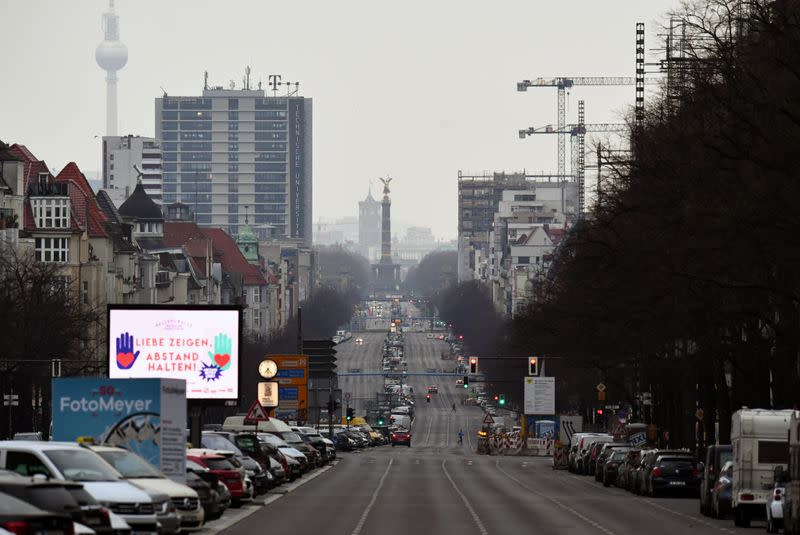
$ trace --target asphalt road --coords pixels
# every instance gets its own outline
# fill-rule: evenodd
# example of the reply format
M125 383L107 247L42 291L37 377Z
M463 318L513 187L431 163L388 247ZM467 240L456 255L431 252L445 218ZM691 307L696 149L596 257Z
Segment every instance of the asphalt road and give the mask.
M412 447L382 447L341 454L338 465L223 532L228 534L279 533L342 535L373 534L488 534L551 533L619 535L637 533L670 535L687 533L760 532L764 525L756 523L751 530L734 528L732 520L713 520L699 515L696 498L641 498L615 488L606 489L590 478L552 470L550 459L529 457L493 457L475 454L475 437L483 416L481 408L461 406L463 390L450 379L411 378L417 398L417 415L412 428ZM338 346L340 369L359 367L365 371L379 368L381 334L353 333L366 341L361 347L349 342ZM452 361L441 361L437 355L446 345L417 333L406 335L406 357L411 371L452 365ZM355 400L378 390L383 382L378 377L341 378L342 390L352 392ZM438 384L439 391L428 404L424 400L427 384ZM464 445L456 444L459 427L465 431ZM458 405L454 414L451 407L454 402Z

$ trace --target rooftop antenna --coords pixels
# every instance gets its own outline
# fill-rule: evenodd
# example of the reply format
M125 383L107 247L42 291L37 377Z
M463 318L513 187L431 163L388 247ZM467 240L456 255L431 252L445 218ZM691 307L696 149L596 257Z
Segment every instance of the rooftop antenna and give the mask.
M232 78L229 83L229 89L233 90L234 88L235 90L235 82Z
M258 89L261 90L262 90L262 81L260 78L258 84Z
M250 79L251 69L249 65L247 65L245 71L246 78L245 81L245 88L246 90L250 90Z
M163 98L169 97L168 96L167 92L161 85L160 88L161 89L163 94Z
M208 70L204 71L204 90L208 90Z

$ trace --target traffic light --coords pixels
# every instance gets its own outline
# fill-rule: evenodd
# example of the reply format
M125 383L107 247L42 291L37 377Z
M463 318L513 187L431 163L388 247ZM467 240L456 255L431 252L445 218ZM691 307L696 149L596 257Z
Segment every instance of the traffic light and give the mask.
M465 389L469 388L469 376L465 375L463 381L463 385Z
M506 402L504 393L499 395L499 400L498 402L500 406L504 406Z
M469 373L474 374L478 373L477 372L478 364L478 358L476 357L470 357L469 362Z
M537 376L539 375L538 368L538 357L532 355L529 359L529 368L528 375L533 376Z
M602 408L598 408L597 410L596 408L596 413L598 416L602 416L604 412Z
M499 396L498 395L494 395L494 401L498 401L499 400Z
M346 419L348 422L352 420L354 416L354 408L348 407L346 410Z
M377 425L381 426L384 425L384 421L383 417L379 417L377 420Z
M426 397L426 401L429 403L431 399L431 395L429 394L427 394Z

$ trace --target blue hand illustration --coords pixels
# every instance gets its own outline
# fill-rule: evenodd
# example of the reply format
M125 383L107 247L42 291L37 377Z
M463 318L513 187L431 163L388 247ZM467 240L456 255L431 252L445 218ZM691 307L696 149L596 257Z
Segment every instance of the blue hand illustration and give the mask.
M134 337L126 331L116 338L117 358L117 367L124 370L130 369L137 359L140 352L138 351L134 351Z

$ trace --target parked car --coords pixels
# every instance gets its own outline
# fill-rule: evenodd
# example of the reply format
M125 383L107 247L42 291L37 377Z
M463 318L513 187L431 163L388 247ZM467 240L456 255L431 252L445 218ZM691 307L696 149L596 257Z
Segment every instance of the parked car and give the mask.
M626 452L624 460L618 468L617 473L617 480L614 482L617 487L631 491L632 487L631 486L636 467L641 459L641 450L637 449L633 449Z
M193 489L198 495L199 501L204 513L204 521L206 522L217 518L221 515L223 511L216 487L216 483L218 483L218 479L214 475L215 484L211 484L195 471L187 467L186 474L186 485ZM197 465L201 469L206 470L201 467Z
M245 485L245 471L243 467L234 465L233 460L222 455L216 454L206 454L192 455L190 449L190 454L186 458L208 469L218 477L220 481L225 485L230 493L233 506L239 506L245 499L249 498Z
M294 462L289 464L293 474L294 478L299 477L311 469L310 463L304 453L290 446L282 439L270 433L258 433L258 437L260 441L271 444L277 448L279 452L287 458L287 463L290 458Z
M597 458L594 460L595 465L594 469L595 473L595 477L597 481L603 481L604 473L605 463L610 455L617 450L626 451L631 449L631 444L623 443L605 443L600 448L597 454Z
M392 447L399 445L405 445L409 447L411 446L411 442L412 434L407 430L403 429L399 429L392 433L391 438L391 443Z
M664 492L675 491L684 491L699 492L701 476L701 466L691 454L677 455L672 453L658 456L652 467L645 475L642 484L646 494L654 497Z
M221 432L203 431L201 441L203 448L216 450L221 454L235 457L236 461L243 467L247 476L252 482L256 494L265 493L270 487L270 483L264 468L259 462L242 451L231 439L235 439L235 433L223 431ZM230 452L226 454L221 452Z
M700 487L700 513L710 517L712 512L711 503L711 491L719 478L723 466L728 461L732 459L732 445L714 445L706 447L706 451L702 477Z
M204 522L204 512L197 492L185 485L175 482L137 455L125 449L112 446L90 446L90 448L116 469L123 477L138 486L150 492L164 494L168 496L173 509L177 513L178 521L176 532L200 528ZM166 534L172 532L168 527L164 526L166 518L158 518Z
M619 468L624 462L628 452L628 450L617 449L611 453L603 465L603 474L602 479L603 485L607 487L616 482L618 476Z
M0 492L17 498L43 510L55 513L69 515L75 523L85 527L83 531L90 530L99 535L111 535L113 530L109 516L109 511L101 506L95 501L93 506L81 506L71 488L83 490L81 484L64 481L48 480L24 477L9 472L13 475L0 474Z
M72 480L83 484L85 490L99 502L118 515L136 532L158 534L158 524L156 513L166 507L166 501L155 500L146 491L124 480L121 475L98 455L90 450L74 443L38 441L1 441L0 452L5 454L2 468L30 476L38 474L57 480Z
M720 471L720 475L712 487L710 492L711 506L711 516L715 518L724 518L731 513L733 466L733 461L729 460L723 466Z
M45 511L13 496L0 492L0 528L18 535L73 535L75 532L72 518L66 514L61 514Z

